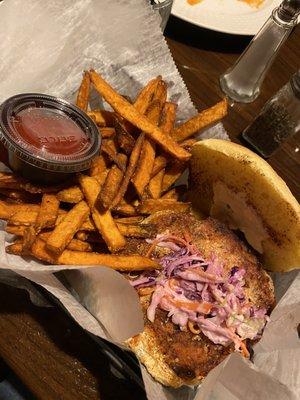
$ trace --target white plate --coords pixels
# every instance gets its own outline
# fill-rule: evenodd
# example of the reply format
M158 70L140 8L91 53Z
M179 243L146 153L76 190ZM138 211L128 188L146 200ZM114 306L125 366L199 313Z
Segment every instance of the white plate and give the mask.
M232 34L247 35L255 35L260 28L271 14L272 10L281 3L281 0L265 0L258 9L251 7L245 2L237 0L204 0L198 4L192 6L188 4L186 0L174 0L172 11L173 15L198 26L221 32Z

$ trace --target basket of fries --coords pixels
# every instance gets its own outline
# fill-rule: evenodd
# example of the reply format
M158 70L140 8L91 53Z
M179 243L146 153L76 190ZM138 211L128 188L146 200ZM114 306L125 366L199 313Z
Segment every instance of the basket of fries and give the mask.
M102 140L101 153L95 157L89 170L74 177L70 180L58 185L46 186L38 185L10 173L1 173L0 184L2 199L0 203L0 217L7 221L6 232L15 235L15 241L6 248L7 252L20 255L31 255L41 261L53 264L76 265L105 265L117 270L138 270L153 269L155 263L146 257L117 255L126 246L126 237L146 238L151 236L151 225L145 223L147 216L159 211L170 210L181 212L189 209L190 203L179 201L186 188L173 186L186 169L190 155L189 150L196 140L193 136L201 129L221 119L226 114L227 104L225 99L175 128L176 104L167 101L167 85L161 76L152 79L140 92L132 103L120 95L95 71L84 72L77 98L77 106L87 113L97 124ZM114 110L112 111L101 109L88 111L89 94L91 84Z

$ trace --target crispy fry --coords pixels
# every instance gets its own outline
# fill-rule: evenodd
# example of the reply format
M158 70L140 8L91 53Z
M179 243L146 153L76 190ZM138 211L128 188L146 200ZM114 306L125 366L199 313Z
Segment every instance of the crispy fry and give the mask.
M176 115L176 109L177 105L173 103L170 103L166 102L162 111L160 126L161 130L167 134L170 134L174 126L175 119ZM151 178L152 178L158 174L162 169L166 167L168 158L166 154L162 154L155 158L151 174Z
M100 111L91 111L86 113L88 114L87 115L95 122L98 127L102 127L106 126L106 124L105 120L102 115L102 112Z
M105 241L110 251L113 252L118 250L126 245L126 241L123 235L122 235L113 219L109 210L105 210L101 209L94 210L92 214L93 219L95 224L101 235Z
M161 169L155 176L150 179L148 187L148 191L151 197L151 198L156 199L160 198L161 193L162 189L162 184L165 172L165 169Z
M23 242L21 241L17 241L12 244L7 246L6 247L5 249L8 254L20 255L20 257L23 253Z
M172 188L174 189L171 189L161 196L161 199L169 199L178 200L178 195L176 191L176 188Z
M9 218L9 223L12 225L16 225L16 226L20 225L24 225L27 226L35 224L36 218L37 220L38 211L32 210L34 211L28 210L21 211L23 210L19 211L18 211Z
M170 199L150 199L143 201L143 203L138 207L138 211L142 214L152 214L158 211L169 210L170 210L178 212L184 212L190 209L190 203L186 203L180 202Z
M0 200L0 218L4 220L8 220L10 217L18 212L25 211L34 211L38 212L40 205L36 204L14 204L10 203Z
M186 168L186 163L174 162L167 166L166 168L163 180L162 189L163 192L167 191L176 181L182 174Z
M35 229L38 234L42 229L51 227L55 225L55 222L57 218L59 209L59 201L55 195L51 194L44 194L42 198L41 206L38 212L35 224Z
M89 236L89 232L83 231L79 230L81 231L78 231L75 235L76 239L83 241L83 242L88 241Z
M90 176L96 176L102 173L107 170L108 165L106 164L108 164L106 160L102 154L100 154L93 159L91 165L89 172Z
M117 151L116 148L114 141L109 139L106 139L102 141L102 151L109 156L109 157L121 170L125 171L126 165L125 166L118 157Z
M4 189L0 189L0 194L13 201L13 202L22 204L23 203L30 203L38 201L40 196L34 195L25 191L21 190Z
M134 206L124 201L124 198L114 209L114 211L118 214L128 216L133 216L137 215L137 212Z
M33 226L30 226L25 229L23 239L23 254L30 254L30 252L32 245L34 242L36 238L36 232Z
M25 182L20 184L20 188L32 194L37 194L52 193L56 193L61 190L69 186L73 183L70 181L67 182L64 182L60 184L49 186L33 185L33 184L29 182Z
M99 244L104 244L105 242L101 236L100 236L98 232L94 231L96 232L83 232L82 231L80 235L78 235L78 239L83 238L84 236L82 233L85 233L85 237L85 241L90 242L88 243Z
M135 141L133 137L126 129L125 125L122 120L119 119L117 123L116 124L117 140L119 147L123 150L125 154L129 155L132 151L134 147L135 143Z
M119 224L129 224L129 225L133 224L137 224L141 223L144 219L144 217L142 216L134 216L132 217L128 217L116 218L115 221Z
M176 117L176 111L177 107L176 103L166 102L163 108L161 116L160 127L165 133L170 134L173 130Z
M153 226L149 224L140 225L136 223L120 223L115 220L118 228L122 235L126 237L149 238L153 233ZM94 232L78 231L76 234L76 238L84 241L97 242L101 242L104 240Z
M227 108L228 104L226 99L225 99L213 106L201 112L181 125L176 128L172 131L171 136L175 141L180 142L194 135L201 129L223 118L227 113Z
M7 189L19 190L22 189L22 184L24 184L24 180L11 174L12 173L1 173L0 182L0 188Z
M123 171L119 169L117 165L113 165L108 173L105 181L98 197L97 200L103 207L104 209L108 209L112 208L112 204L115 197L118 192L123 179L124 173ZM124 154L119 154L118 158L123 160L121 161L125 163L127 158Z
M107 160L104 156L105 155L98 155L92 162L92 164L90 168L90 176L92 176L96 178L101 188L104 183L106 179L109 169L108 171L108 166L109 164Z
M157 85L157 87L153 94L152 103L156 101L159 101L162 105L162 107L165 103L167 98L167 83L162 80L160 80Z
M113 127L114 125L114 121L115 115L113 112L105 110L99 110L94 110L90 112L87 113L88 116L92 119L93 119L96 124L100 127Z
M75 204L81 202L79 201L83 200L83 194L79 187L77 186L72 186L72 187L65 189L64 189L59 192L58 192L56 196L58 200L62 202L71 203Z
M64 250L62 254L55 256L46 248L46 244L42 239L37 239L32 246L32 254L37 258L43 261L54 264L73 265L89 265L93 266L97 265L110 267L110 268L122 271L134 271L145 270L160 269L161 267L157 262L148 258L137 255L135 256L122 256L116 255L74 251L68 250Z
M74 237L69 243L67 246L67 249L70 250L79 251L90 252L92 251L92 247L90 244L78 239L74 239ZM51 232L47 232L39 234L39 238L46 242L51 234Z
M132 181L139 196L142 198L145 189L150 180L151 173L153 168L155 157L155 148L154 144L151 140L146 138L144 141L139 161L134 177ZM167 86L165 82L161 80L158 83L156 91L154 93L152 102L148 109L146 114L150 122L157 125L159 121L162 108L166 100L167 96ZM154 189L153 182L150 190ZM156 177L156 189L158 182ZM162 178L161 174L158 176Z
M172 199L177 200L185 193L187 188L186 185L179 185L172 189L171 189L165 193L165 194L160 197L163 199Z
M12 225L16 226L25 225L23 226L35 225L36 219L37 219L38 211L22 211L22 210L17 212L7 221ZM52 226L59 224L62 220L67 212L65 210L59 209L59 212L56 220L54 225Z
M132 151L129 159L128 164L124 177L116 195L111 205L111 208L115 208L120 203L124 196L127 190L130 180L134 173L137 166L142 147L144 139L144 134L140 134L138 138L135 143L134 147Z
M71 182L64 182L60 184L49 186L50 185L45 186L34 184L20 177L14 175L10 173L2 173L0 177L0 189L6 189L19 190L17 191L23 190L32 194L55 193L62 189L71 185Z
M166 167L167 163L167 159L166 156L162 155L160 155L155 158L151 174L151 178L155 176L159 171Z
M56 226L54 230L49 237L47 241L47 248L56 253L61 253L72 239L75 234L80 228L89 215L90 210L88 206L85 201L81 201L81 202L75 205L65 216L60 224Z
M85 197L91 211L95 210L94 209L95 204L100 191L100 186L98 182L94 177L90 177L86 175L80 175L79 177L79 181L80 185Z
M111 138L103 140L101 145L103 149L103 145L105 149L108 148L111 152L111 154L117 155L118 151L117 146L117 144L114 138Z
M138 163L133 177L132 182L139 196L142 198L145 188L149 182L150 178L151 170L152 172L155 156L155 145L153 141L145 137L142 147ZM157 100L151 104L146 114L149 119L153 124L157 125L159 121L161 109L162 106L160 101Z
M105 241L108 247L111 251L115 251L125 246L126 240L120 232L116 224L113 219L109 210L96 209L95 204L100 191L100 186L96 179L92 177L81 175L79 178L80 185L91 210L93 220L95 224L101 235Z
M134 225L130 225L119 223L117 223L118 228L122 234L126 237L127 237L147 238L151 237L154 232L153 226L148 224L149 225L140 225L136 224Z
M101 134L102 139L109 138L113 138L111 137L115 136L116 132L115 128L109 127L101 127L103 128L99 128L99 130Z
M110 85L102 79L102 77L93 70L90 73L91 79L96 89L112 107L117 112L123 117L148 135L150 139L151 139L161 146L164 150L180 160L188 160L192 156L177 144L168 136L163 134L161 130L149 121L148 119L138 112L136 108L124 99L124 98L114 91Z
M96 229L96 228L91 218L89 216L85 222L84 222L80 228L80 230L91 231L97 230Z
M25 229L26 231L26 226L22 225L18 226L12 225L7 224L5 231L10 234L17 235L15 236L23 237L24 235Z
M143 143L141 152L137 167L136 168L135 173L132 179L132 182L140 198L142 198L145 189L150 179L150 175L153 167L155 156L155 146L153 142L146 138Z
M89 74L86 70L83 75L83 77L78 93L76 103L77 107L81 109L86 112L88 108L88 103L90 88L90 76Z
M132 151L134 146L135 140L128 135L122 134L123 135L118 135L118 143L120 147L120 148L125 154L130 155L130 154Z
M68 250L84 252L92 252L93 250L93 249L90 243L81 241L82 240L75 239L73 238L67 247Z
M7 179L8 177L12 177L13 176L12 173L11 173L0 171L0 181Z
M141 91L138 95L134 103L134 107L142 114L146 114L145 113L151 102L155 91L159 82L162 78L163 77L159 76L148 82L148 83Z
M0 177L0 189L13 190L19 190L17 191L23 190L30 193L35 194L56 192L66 185L65 183L58 185L50 186L46 186L36 185L18 176L14 175L10 173L2 173Z

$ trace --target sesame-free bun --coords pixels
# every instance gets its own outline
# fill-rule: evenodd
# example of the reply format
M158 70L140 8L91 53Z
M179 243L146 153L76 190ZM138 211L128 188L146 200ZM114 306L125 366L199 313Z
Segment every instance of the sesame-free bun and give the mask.
M251 246L261 253L262 261L267 269L274 271L287 271L300 267L300 206L285 183L265 160L246 148L242 146L229 141L214 139L207 139L196 143L192 148L192 155L190 169L190 198L194 206L205 214L210 215L225 222L232 228L241 230Z

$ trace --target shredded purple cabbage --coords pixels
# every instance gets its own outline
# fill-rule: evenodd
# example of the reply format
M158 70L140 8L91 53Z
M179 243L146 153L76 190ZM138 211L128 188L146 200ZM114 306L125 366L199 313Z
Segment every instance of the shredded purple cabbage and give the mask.
M224 265L213 255L210 260L206 260L197 248L188 241L169 234L158 235L154 243L158 246L168 249L170 253L160 258L159 262L162 267L161 271L143 273L137 278L130 281L134 288L154 287L154 291L147 312L147 316L150 321L154 322L157 307L166 311L174 324L178 325L183 329L188 323L197 326L213 343L227 345L233 342L236 349L246 351L242 341L246 339L253 339L259 336L268 318L265 308L259 309L249 302L244 289L245 283L244 278L246 270L233 265L229 273L224 272Z

